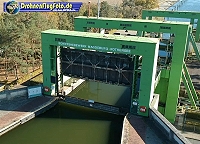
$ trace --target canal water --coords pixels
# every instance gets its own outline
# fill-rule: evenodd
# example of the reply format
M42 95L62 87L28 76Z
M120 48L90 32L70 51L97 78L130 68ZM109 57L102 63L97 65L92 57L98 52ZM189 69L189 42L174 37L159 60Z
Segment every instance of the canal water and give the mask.
M0 144L118 144L120 143L123 118L122 116L118 116L102 112L92 109L67 104L63 102L59 102L56 106L43 114L11 131L4 135L0 137ZM122 86L114 87L116 86L101 83L89 82L80 90L71 94L74 96L81 98L93 100L99 102L116 105L117 106L129 107L130 105L128 101L130 98L130 89ZM200 0L186 0L182 5L178 6L178 10L189 11L200 11ZM169 20L178 21L189 21L186 19L174 19L170 18ZM171 7L169 10L173 8Z
M55 107L35 118L27 123L24 124L0 137L0 144L119 144L121 139L121 134L123 121L123 117L106 113L91 109L67 104L63 102L59 102Z
M101 82L88 81L84 82L80 89L75 90L68 95L87 100L92 100L95 102L97 102L115 106L119 107L123 107L129 109L130 109L131 92L131 88L126 86L122 86L107 84Z

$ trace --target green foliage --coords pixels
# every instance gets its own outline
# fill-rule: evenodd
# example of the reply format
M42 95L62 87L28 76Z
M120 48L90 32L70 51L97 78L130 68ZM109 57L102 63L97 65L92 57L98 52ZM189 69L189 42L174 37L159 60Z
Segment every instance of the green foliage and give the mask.
M114 8L107 3L107 1L103 1L102 3L101 1L100 13L100 17L115 17L115 15Z
M158 7L158 0L123 0L121 5L122 9L122 14L124 18L139 18L141 17L141 13L142 9L152 9Z
M135 5L138 6L142 6L142 9L153 9L158 7L158 2L160 1L156 0L135 0Z
M85 3L81 7L79 12L69 12L71 13L63 12L59 12L37 13L19 13L16 15L9 15L3 12L0 16L0 49L1 61L5 61L5 68L7 72L14 72L17 79L18 75L18 72L24 73L28 73L28 68L32 67L33 68L41 66L41 59L42 54L41 47L41 31L49 29L74 30L74 26L73 25L74 21L74 17L81 15L88 16L88 11L89 5ZM124 0L120 6L112 6L107 3L107 1L102 1L100 9L100 17L136 18L140 16L141 10L145 8L147 9L154 8L157 4L157 0ZM97 4L90 3L90 16L96 17L98 12L97 8ZM92 29L93 31L97 31L99 29ZM60 0L63 1L69 1L67 0Z

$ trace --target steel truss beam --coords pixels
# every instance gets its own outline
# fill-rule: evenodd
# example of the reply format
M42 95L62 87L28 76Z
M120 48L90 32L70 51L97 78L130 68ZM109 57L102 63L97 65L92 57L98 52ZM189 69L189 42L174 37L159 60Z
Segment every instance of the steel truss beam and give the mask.
M197 59L200 60L200 55L199 51L195 42L196 42L200 41L200 12L196 12L180 11L170 11L154 10L143 10L142 13L142 19L144 19L148 18L150 21L152 18L153 17L162 17L179 18L185 18L190 19L190 24L192 25L194 24L194 20L197 19L198 21L197 20L197 25L195 35L195 39L193 36L193 29L192 27L188 38L187 50L186 53L188 53L189 45L189 41L191 41L193 48L196 54Z
M200 12L196 12L180 11L173 11L157 10L143 10L142 13L142 19L147 19L145 18L152 19L152 17L162 17L179 18L183 18L190 19L190 24L192 25L194 24L194 20L196 19L198 20L197 22L197 26L195 34L195 41L199 41L200 39Z
M102 18L96 19L96 17L91 17L87 18L87 17L80 16L75 18L75 30L80 31L87 31L88 28L95 28L116 29L133 30L147 32L151 32L174 33L176 37L173 45L172 64L171 62L170 72L169 83L168 85L164 87L168 90L165 94L166 104L164 116L171 122L174 122L175 118L179 92L180 88L180 83L182 75L183 62L184 60L187 43L190 25L187 24L189 23L177 22L164 22L160 21L144 20L131 19L109 18ZM145 77L143 74L141 78ZM137 72L137 70L135 74L136 76ZM162 97L162 94L159 95ZM142 99L140 98L140 100L144 100Z
M42 48L43 70L43 86L51 88L52 84L51 77L54 76L55 78L57 72L57 68L55 64L57 60L55 53L57 46L70 47L81 50L88 49L99 52L105 52L105 53L109 52L117 54L134 55L139 55L143 56L142 63L143 69L142 67L141 74L142 76L140 82L141 83L140 90L139 98L137 101L137 105L132 105L132 107L136 108L139 115L148 116L149 106L153 98L157 62L159 46L159 39L152 39L140 37L129 37L108 35L106 37L101 34L71 31L59 30L48 30L42 32ZM51 91L44 91L44 95L51 95Z

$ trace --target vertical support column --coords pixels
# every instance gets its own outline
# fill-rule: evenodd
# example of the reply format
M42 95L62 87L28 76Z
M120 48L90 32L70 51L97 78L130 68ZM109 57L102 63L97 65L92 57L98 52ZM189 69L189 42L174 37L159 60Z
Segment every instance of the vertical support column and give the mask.
M142 11L142 19L147 19L145 18L152 19L152 16L147 17L147 15L145 11ZM137 31L137 36L141 36L144 37L145 33L145 31Z
M162 69L161 71L160 80L156 88L154 93L159 93L159 105L158 109L160 113L162 113L164 116L165 110L167 95L169 80L169 70L165 69Z
M137 54L134 58L134 74L133 79L134 77L133 81L133 85L132 94L134 97L135 98L137 99L138 98L137 95L136 89L137 85L138 71L138 67L139 63L138 65L139 60L139 56Z
M43 76L43 85L44 89L48 90L48 89L45 88L49 88L49 90L50 91L44 91L43 89L43 93L46 95L51 95L51 90L50 92L51 86L51 62L50 58L51 48L49 45L50 44L44 43L46 42L43 36L42 37L42 60Z
M195 40L196 42L200 40L200 19L199 17L197 24L195 36Z
M192 28L193 28L194 22L194 18L191 18L190 21L191 26L192 24Z
M58 79L57 64L57 46L51 46L51 58L50 56L51 62L51 95L57 95L58 91Z
M61 49L63 49L63 47L60 47L60 76L61 86L62 88L64 85L63 77L62 64L62 52L61 54L62 50Z
M179 93L180 88L180 84L182 75L182 71L185 54L187 41L189 26L182 26L184 27L180 27L180 29L175 33L176 37L175 39L174 46L173 50L171 67L170 72L169 84L167 94L166 106L165 111L165 116L169 121L173 123L175 120L177 106Z
M59 45L57 48L57 66L58 80L58 93L59 91L63 84L62 85L62 80L61 67L61 49L60 51L61 47Z
M148 116L149 111L148 113L149 106L153 98L154 90L154 86L156 73L157 61L158 55L159 43L157 43L157 44L151 47L150 46L146 46L150 49L155 49L150 52L149 50L144 56L143 54L142 65L141 73L140 84L139 94L138 103L138 114L142 116ZM146 111L144 111L144 108L146 108ZM134 100L134 98L132 101L133 104Z
M152 16L150 16L149 15L148 20L152 20Z
M187 43L186 47L185 58L187 58L189 50L190 38L190 34L192 34L192 27L190 27L188 32Z
M137 85L138 72L138 68L139 56L135 55L133 60L134 66L133 78L132 89L132 101L133 99L131 106L132 106L131 109L131 113L136 114L137 114L138 106L137 107L138 100L138 96L139 96L136 91Z
M80 20L75 18L74 23L74 30L77 31L87 32L87 27L83 27L82 23L80 22L82 21L78 21Z

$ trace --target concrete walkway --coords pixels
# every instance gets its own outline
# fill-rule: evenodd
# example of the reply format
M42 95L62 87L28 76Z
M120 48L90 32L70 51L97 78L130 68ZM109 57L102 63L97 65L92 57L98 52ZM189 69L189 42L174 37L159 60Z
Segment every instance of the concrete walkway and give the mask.
M128 115L126 119L125 118L124 130L124 134L123 144L159 144L163 143L167 144L171 144L171 143L165 135L155 126L153 122L152 122L147 118L132 115Z
M52 97L46 97L42 96L40 97L39 97L28 99L25 97L16 98L12 100L6 101L1 101L0 104L0 135L1 135L19 125L33 118L40 113L38 113L42 108L46 108L52 104L56 99Z

